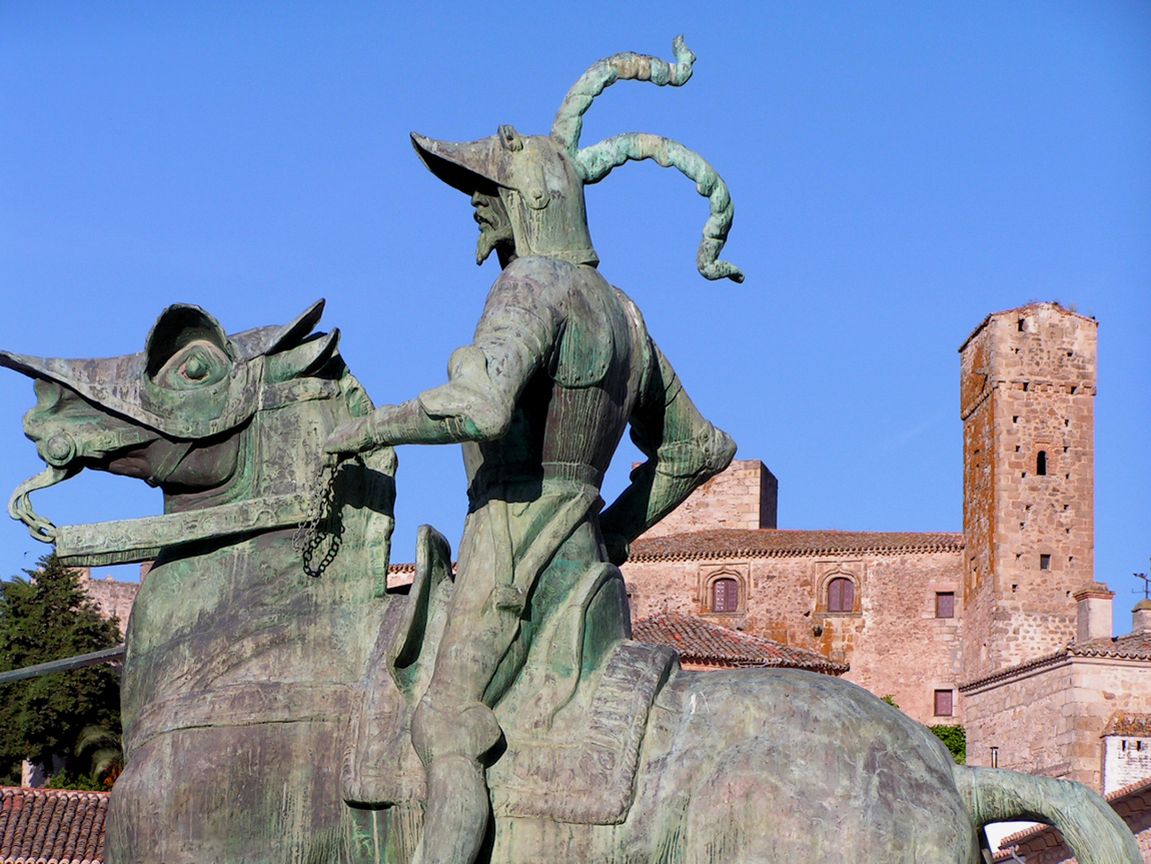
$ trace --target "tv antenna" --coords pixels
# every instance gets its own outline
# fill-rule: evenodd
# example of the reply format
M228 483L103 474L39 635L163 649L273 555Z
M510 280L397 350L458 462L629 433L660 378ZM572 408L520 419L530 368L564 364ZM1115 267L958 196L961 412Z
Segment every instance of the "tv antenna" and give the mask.
M1142 588L1137 588L1133 590L1133 593L1138 593L1141 591L1144 595L1145 600L1151 599L1151 578L1145 573L1137 572L1132 574L1137 579L1142 580L1143 584Z

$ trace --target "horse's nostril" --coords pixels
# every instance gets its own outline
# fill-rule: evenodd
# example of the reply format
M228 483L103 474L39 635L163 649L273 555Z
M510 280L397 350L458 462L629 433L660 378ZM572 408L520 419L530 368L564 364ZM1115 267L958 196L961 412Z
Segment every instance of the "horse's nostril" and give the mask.
M52 435L43 445L42 452L45 460L50 464L62 467L70 462L76 455L76 447L74 439L66 433L59 432Z

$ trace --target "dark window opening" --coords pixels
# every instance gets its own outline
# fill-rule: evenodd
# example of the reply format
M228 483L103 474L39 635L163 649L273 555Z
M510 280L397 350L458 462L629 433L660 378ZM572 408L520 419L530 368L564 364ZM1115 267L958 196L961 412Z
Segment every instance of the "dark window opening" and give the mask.
M953 716L953 690L934 690L934 716L941 717L948 717Z
M848 613L854 610L854 595L855 591L853 582L849 579L844 577L836 577L829 582L827 590L827 612Z
M1040 570L1050 570L1051 564L1051 554L1040 554Z
M1019 318L1017 323L1018 331L1021 332L1025 332L1025 328L1026 320L1025 318Z
M935 618L946 618L950 619L955 617L955 592L937 592L935 596Z
M1028 382L1024 382L1022 386L1022 390L1025 392L1029 392L1029 384Z
M739 608L740 591L738 581L733 578L718 578L712 584L712 597L711 612L737 612Z
M1036 474L1040 476L1045 476L1047 473L1047 454L1045 450L1040 450L1037 455L1036 462Z

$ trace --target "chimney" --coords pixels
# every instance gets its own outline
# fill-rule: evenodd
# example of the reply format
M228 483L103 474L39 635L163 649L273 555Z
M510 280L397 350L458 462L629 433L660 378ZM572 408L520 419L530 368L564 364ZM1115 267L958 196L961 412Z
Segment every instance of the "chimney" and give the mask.
M1112 635L1112 602L1114 595L1103 583L1093 582L1073 594L1077 607L1076 643L1081 643L1101 639L1110 639ZM1151 602L1146 606L1151 616Z
M1133 611L1133 622L1132 633L1151 631L1151 599L1145 599L1136 604Z

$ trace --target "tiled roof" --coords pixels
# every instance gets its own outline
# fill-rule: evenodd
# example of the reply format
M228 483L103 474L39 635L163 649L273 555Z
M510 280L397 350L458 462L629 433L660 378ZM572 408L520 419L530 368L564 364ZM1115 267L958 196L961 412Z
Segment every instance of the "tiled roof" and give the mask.
M639 641L671 647L687 662L737 667L774 667L803 669L836 675L842 674L848 670L848 665L834 662L815 652L789 646L770 640L716 625L696 617L677 613L663 613L638 621L633 628L634 638Z
M1109 793L1105 797L1119 815L1130 827L1135 818L1151 809L1151 777L1128 785ZM1057 829L1045 824L1039 824L1005 837L1000 842L1000 851L994 854L993 862L1014 860L1010 849L1016 848L1025 843L1033 850L1058 846L1064 841Z
M1010 678L1020 673L1059 663L1072 657L1106 658L1120 660L1151 661L1151 631L1143 630L1125 636L1097 639L1082 643L1071 642L1057 651L998 671L985 677L961 684L959 688L962 692Z
M102 864L106 817L109 793L25 788L0 787L0 864Z
M1151 660L1151 631L1143 630L1121 637L1094 640L1080 644L1072 643L1067 650L1076 656L1099 657L1109 657L1119 659Z
M1102 736L1116 735L1134 737L1151 737L1151 714L1130 712L1117 712L1111 716L1107 725L1102 732Z
M774 557L868 552L882 554L957 551L963 550L963 534L947 532L865 532L818 530L739 529L715 529L702 531L638 539L632 544L629 559L634 562L649 560L686 560L743 557Z

